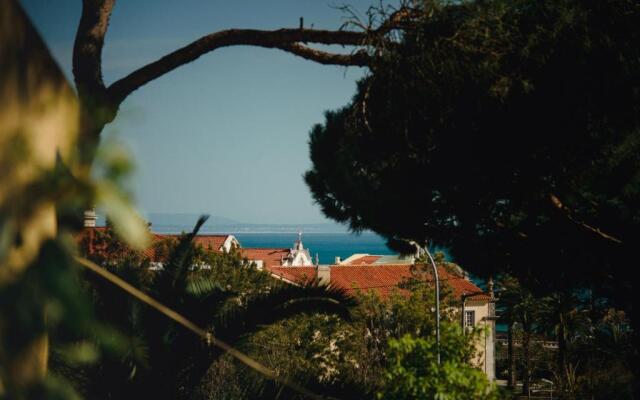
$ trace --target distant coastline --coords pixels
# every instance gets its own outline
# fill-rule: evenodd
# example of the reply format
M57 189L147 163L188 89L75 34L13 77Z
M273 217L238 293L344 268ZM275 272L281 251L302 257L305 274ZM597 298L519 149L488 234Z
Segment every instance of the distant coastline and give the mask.
M331 224L301 224L291 225L285 224L281 225L275 224L248 224L226 225L209 225L205 224L200 231L201 234L231 234L242 233L265 234L297 234L298 232L307 233L336 234L347 234L360 235L351 233L346 229L335 229ZM194 224L180 224L164 225L152 223L151 230L160 233L179 233L192 230ZM369 231L362 234L372 234Z
M378 235L372 232L352 233L345 226L334 223L267 224L243 223L225 217L211 216L200 230L199 234L230 234L235 236L244 248L290 248L296 239L299 232L303 233L303 242L305 247L309 249L314 258L317 253L320 263L327 264L335 262L335 257L345 258L355 253L363 253L385 255L395 254L386 245L386 241ZM145 217L151 224L151 231L164 234L178 234L192 230L200 214L190 213L149 213ZM105 225L104 217L99 214L97 225Z
M346 226L331 222L317 223L280 224L246 223L237 221L229 218L211 215L201 229L201 233L215 234L254 233L272 234L277 233L328 233L346 234L350 233ZM197 220L203 214L191 213L149 213L143 216L147 221L151 223L151 230L160 233L179 233L192 230ZM99 213L97 222L100 226L105 224L104 216Z
M321 264L332 264L337 256L343 259L353 254L360 253L383 255L391 255L396 253L386 246L386 240L377 234L370 231L359 233L350 232L346 226L335 223L267 224L243 223L229 218L217 216L211 216L200 230L199 234L230 234L235 236L244 248L290 248L300 231L303 235L304 246L309 249L313 256L318 255ZM164 234L178 234L191 231L201 214L191 213L149 213L145 217L151 224L151 231ZM105 224L104 217L98 213L98 226ZM449 251L442 249L432 249L443 251L447 259L452 260Z

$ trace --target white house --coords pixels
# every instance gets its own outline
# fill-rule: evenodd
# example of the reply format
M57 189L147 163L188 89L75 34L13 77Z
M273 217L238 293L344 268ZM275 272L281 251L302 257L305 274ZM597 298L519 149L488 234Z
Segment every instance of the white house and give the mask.
M304 248L302 240L302 233L298 233L298 239L294 243L293 248L240 248L240 254L246 259L255 263L259 269L274 267L306 267L313 266L313 261L308 248Z

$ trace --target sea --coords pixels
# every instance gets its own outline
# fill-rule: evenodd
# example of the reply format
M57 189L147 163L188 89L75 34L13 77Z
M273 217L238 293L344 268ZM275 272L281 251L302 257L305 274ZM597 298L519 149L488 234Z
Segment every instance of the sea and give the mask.
M390 255L395 253L386 246L386 241L380 236L372 232L352 233L343 225L329 222L321 223L279 224L261 224L240 222L228 218L212 215L200 229L199 234L230 234L235 236L243 248L292 248L300 232L302 236L302 241L305 248L309 249L311 255L314 261L317 254L320 264L333 264L337 256L343 259L357 253L363 253L379 255ZM191 231L199 216L198 214L176 213L151 213L144 216L151 224L151 231L159 233L178 233Z
M391 255L395 253L388 248L384 239L375 233L365 232L358 234L347 232L306 232L302 231L302 241L305 248L309 249L311 255L314 260L317 254L320 264L332 264L337 256L343 260L352 255L358 253L381 255ZM298 233L294 231L287 232L273 231L252 232L245 229L238 231L228 230L209 230L203 229L199 234L232 234L237 238L243 248L292 248L298 237ZM176 226L153 226L153 231L159 233L178 233L190 230L185 226L183 230Z
M223 217L215 216L210 216L200 230L199 234L230 234L235 236L243 248L292 248L300 232L304 247L308 249L313 259L317 256L320 264L333 264L337 256L343 260L354 254L390 255L397 254L387 247L385 239L375 233L368 231L357 233L351 232L343 225L329 222L321 223L281 224L261 224L240 222ZM169 233L173 234L191 231L199 216L198 214L175 213L152 213L145 216L151 224L151 230L158 233ZM440 249L432 249L436 251L444 251L446 259L450 259L448 251Z
M350 233L303 233L302 240L304 247L308 249L315 260L317 254L320 264L329 264L335 262L335 257L339 257L343 260L353 254L362 253L380 255L386 255L395 254L389 250L384 239L378 235L371 233L354 234ZM277 233L239 233L235 235L243 247L257 248L262 247L289 248L293 247L293 243L297 238L297 234Z
M292 248L300 232L304 247L308 249L314 261L317 254L319 264L333 264L337 256L343 260L354 254L390 255L397 254L387 247L385 239L379 235L369 231L358 233L351 232L343 225L331 222L319 223L285 224L260 224L239 222L228 218L210 215L198 234L230 234L235 236L243 248ZM151 230L156 233L175 234L192 231L194 226L200 215L191 213L150 213L143 216L151 225ZM446 259L453 262L447 249L434 248L433 251L443 251ZM105 223L104 214L98 213L98 225L102 227Z

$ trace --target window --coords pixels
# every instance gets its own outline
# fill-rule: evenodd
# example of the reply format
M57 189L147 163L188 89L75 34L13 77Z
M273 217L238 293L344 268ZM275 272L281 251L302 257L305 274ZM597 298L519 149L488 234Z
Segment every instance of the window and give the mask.
M475 311L465 311L465 327L473 327L475 324Z

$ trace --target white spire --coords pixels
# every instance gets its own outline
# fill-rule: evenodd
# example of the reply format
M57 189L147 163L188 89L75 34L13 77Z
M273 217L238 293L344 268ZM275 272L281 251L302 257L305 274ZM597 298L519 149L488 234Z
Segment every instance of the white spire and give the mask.
M300 230L298 233L298 239L295 244L295 250L299 250L300 251L304 250L304 248L302 242L302 233Z
M308 249L305 249L302 240L302 233L300 230L298 233L298 239L294 242L294 246L289 250L289 252L280 265L287 266L313 266L313 260L311 255Z

